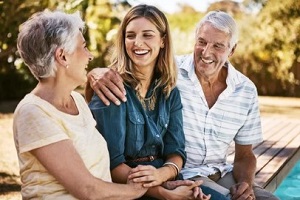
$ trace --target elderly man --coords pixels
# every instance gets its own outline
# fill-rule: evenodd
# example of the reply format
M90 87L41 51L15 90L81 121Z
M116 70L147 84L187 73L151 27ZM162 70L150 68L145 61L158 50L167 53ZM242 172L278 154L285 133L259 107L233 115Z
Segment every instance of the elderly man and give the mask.
M229 63L228 58L233 55L238 39L238 30L235 20L225 12L211 11L199 22L196 29L194 51L191 55L177 57L177 64L179 69L177 85L180 91L183 107L184 130L186 141L187 162L181 172L185 179L198 180L204 180L204 184L218 191L231 198L240 200L245 199L279 199L254 183L256 164L256 158L252 150L252 145L262 141L262 134L257 91L255 86L248 78L238 71ZM116 104L120 104L119 99L126 102L122 81L117 73L112 70L104 69L96 69L89 73L90 85L103 101L109 104L109 99ZM227 150L233 140L235 144L235 155L233 165L226 163Z

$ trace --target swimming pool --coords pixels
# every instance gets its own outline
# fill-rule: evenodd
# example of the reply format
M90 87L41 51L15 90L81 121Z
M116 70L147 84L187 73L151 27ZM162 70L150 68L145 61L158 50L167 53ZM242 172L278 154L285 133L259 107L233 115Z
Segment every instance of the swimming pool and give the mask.
M282 200L300 200L300 160L299 160L292 169L287 176L282 182L279 186L275 191L274 194L279 198Z

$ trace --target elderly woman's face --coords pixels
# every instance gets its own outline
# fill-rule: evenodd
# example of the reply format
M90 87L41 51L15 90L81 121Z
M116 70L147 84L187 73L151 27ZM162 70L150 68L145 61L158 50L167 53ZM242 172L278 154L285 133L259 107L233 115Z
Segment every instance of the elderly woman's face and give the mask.
M132 20L129 22L126 28L125 35L125 43L126 51L132 61L134 65L142 69L146 67L154 68L160 49L163 48L164 44L163 40L157 28L150 21L143 17Z
M66 71L66 75L68 76L76 82L74 83L78 83L79 86L87 81L86 75L87 73L86 69L89 62L93 57L89 50L87 49L86 42L81 32L79 32L77 38L75 51L71 54L67 54L66 57L69 68Z

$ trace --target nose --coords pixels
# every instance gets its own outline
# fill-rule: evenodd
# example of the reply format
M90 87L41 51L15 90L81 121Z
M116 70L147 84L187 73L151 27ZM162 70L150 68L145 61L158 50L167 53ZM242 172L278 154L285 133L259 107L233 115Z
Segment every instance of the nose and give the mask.
M139 37L136 37L134 44L135 46L140 47L142 46L143 42Z
M205 55L206 55L210 53L211 45L207 43L206 46L203 47L203 49L202 54Z

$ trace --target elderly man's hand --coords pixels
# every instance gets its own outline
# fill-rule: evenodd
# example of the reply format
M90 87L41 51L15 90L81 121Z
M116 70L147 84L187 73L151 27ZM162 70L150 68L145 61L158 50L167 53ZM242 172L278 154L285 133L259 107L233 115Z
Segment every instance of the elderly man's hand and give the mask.
M234 185L230 188L230 191L232 196L232 200L255 200L254 190L253 192L252 186L245 182L241 182Z
M86 97L87 101L90 101L92 96L91 94L94 90L96 93L103 102L105 105L109 105L110 101L116 104L116 105L120 105L120 100L121 100L126 103L126 93L121 76L117 72L112 69L108 68L95 68L89 72L87 76L88 77L89 85L87 85L86 93ZM90 88L94 89L93 90L93 91L89 89Z

